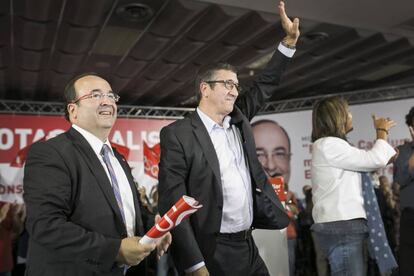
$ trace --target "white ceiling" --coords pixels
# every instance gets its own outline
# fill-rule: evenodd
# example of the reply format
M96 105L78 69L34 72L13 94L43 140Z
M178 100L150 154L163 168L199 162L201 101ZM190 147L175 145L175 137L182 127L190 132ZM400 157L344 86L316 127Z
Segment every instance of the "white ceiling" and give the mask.
M302 0L287 0L286 5L288 15L298 17L303 20L304 25L308 21L324 22L357 28L362 31L375 31L391 35L402 35L414 41L414 0L396 0L392 1L380 0ZM278 2L274 0L199 0L199 1L252 9L253 10L277 13L277 6ZM411 26L404 26L404 24L411 22Z

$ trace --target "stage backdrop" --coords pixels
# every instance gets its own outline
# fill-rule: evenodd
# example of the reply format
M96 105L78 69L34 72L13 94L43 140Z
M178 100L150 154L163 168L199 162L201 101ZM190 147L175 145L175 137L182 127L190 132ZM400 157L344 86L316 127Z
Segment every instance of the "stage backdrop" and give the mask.
M19 167L24 156L24 150L34 142L43 139L48 139L57 135L67 130L70 125L62 116L36 116L14 115L0 115L0 201L18 202L22 202L23 167ZM151 147L159 142L159 132L162 127L172 122L172 120L134 119L128 119L120 118L117 121L110 135L110 141L129 148L129 155L128 160L133 170L133 174L140 186L146 187L147 194L157 181L144 173L143 158L143 143L144 141Z
M68 129L69 125L63 117L43 116L0 115L0 201L14 201L21 202L22 192L23 169L17 166L22 162L21 158L24 154L24 149L35 141L42 139L49 139ZM144 172L143 152L144 140L151 148L159 142L159 132L162 127L169 124L173 120L118 119L109 137L112 142L128 147L130 151L128 160L133 169L133 174L140 186L146 188L147 195L150 195L152 189L158 181ZM260 116L254 117L253 122L262 119L268 119L276 121L286 129L291 141L291 168L290 187L298 196L302 197L301 187L305 184L310 184L311 144L310 140L311 126L311 111L295 112ZM360 148L369 149L372 145L375 135L371 117L372 113L397 120L398 126L391 130L390 141L395 147L411 137L404 122L404 116L414 104L414 99L395 101L351 106L350 109L353 114L354 130L349 136L349 140ZM287 263L287 248L285 231L255 230L254 236L262 256L270 270L271 275L285 276L289 275ZM390 167L382 172L390 176L392 175L392 168Z
M311 166L311 145L312 113L309 109L308 111L303 111L257 116L251 122L263 119L273 120L283 127L289 135L291 143L291 173L289 187L298 197L303 198L302 189L303 185L307 184L311 185L311 176L310 172ZM414 99L403 100L350 106L350 110L353 116L353 122L354 130L348 134L348 140L356 146L363 149L370 149L375 139L375 132L371 115L374 114L378 116L389 117L397 122L397 126L391 129L389 137L389 141L394 147L403 143L405 140L410 139L410 134L405 123L405 116L414 104ZM388 176L391 181L392 178L392 165L390 165L379 173L384 174Z

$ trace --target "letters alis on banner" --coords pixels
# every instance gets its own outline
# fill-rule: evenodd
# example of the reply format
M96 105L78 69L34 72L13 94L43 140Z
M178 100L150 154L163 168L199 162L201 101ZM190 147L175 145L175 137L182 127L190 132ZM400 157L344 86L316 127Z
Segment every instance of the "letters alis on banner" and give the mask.
M158 179L158 175L159 169L158 165L160 160L160 145L159 143L154 145L153 147L149 147L147 143L143 140L144 150L144 173L148 175L153 178Z

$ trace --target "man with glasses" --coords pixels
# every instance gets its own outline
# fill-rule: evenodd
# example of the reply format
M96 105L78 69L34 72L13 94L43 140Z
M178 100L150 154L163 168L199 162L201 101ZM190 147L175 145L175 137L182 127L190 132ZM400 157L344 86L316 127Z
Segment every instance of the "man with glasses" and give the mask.
M257 157L252 132L249 121L272 95L289 60L293 53L299 34L299 22L297 18L292 22L286 15L283 2L279 2L279 10L282 26L286 35L278 49L261 74L255 80L252 87L239 97L240 87L235 68L229 64L221 63L206 65L200 68L195 80L196 94L199 101L197 110L189 117L178 121L162 129L161 134L161 154L159 178L159 208L161 213L166 212L171 204L185 194L196 198L203 206L200 210L173 230L172 255L180 272L184 272L190 275L269 275L268 271L251 236L252 227L275 229L287 227L288 218L270 185Z
M72 125L68 131L45 142L35 143L31 148L26 162L24 180L24 199L27 206L27 229L30 237L27 270L27 275L124 275L129 266L141 265L128 269L128 274L133 272L145 274L145 263L141 261L156 247L160 256L167 249L171 241L171 237L169 233L157 244L143 245L138 243L141 235L145 234L144 229L153 224L149 215L140 205L139 198L133 179L130 168L125 160L110 144L108 137L117 117L117 103L119 96L111 88L108 82L94 73L87 73L76 77L68 83L64 92L66 103L65 117Z

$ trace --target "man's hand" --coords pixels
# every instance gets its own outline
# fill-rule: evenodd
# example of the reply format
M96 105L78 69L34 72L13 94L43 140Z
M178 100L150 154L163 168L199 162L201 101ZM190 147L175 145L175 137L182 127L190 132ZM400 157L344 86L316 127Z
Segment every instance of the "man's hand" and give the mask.
M6 218L11 206L11 203L5 203L0 209L0 223Z
M283 41L286 45L291 46L295 46L300 35L299 26L299 20L298 18L294 18L293 22L290 20L286 13L285 8L285 3L282 1L280 1L279 6L279 12L281 19L281 23L286 35L283 39Z
M24 223L26 216L26 209L24 204L18 204L16 203L11 206L11 208L10 212L12 212L13 227L12 228L12 237L13 239L18 237L22 232L24 228Z
M159 259L168 249L172 241L172 237L170 233L171 232L167 232L162 238L158 240L156 244L157 250L157 258ZM160 215L156 215L155 218L155 223L158 223L161 218Z
M155 243L147 244L139 244L140 237L129 237L125 238L121 241L121 244L116 261L121 264L126 264L131 266L139 264L142 260L150 254L152 250L154 250L156 246Z
M206 267L207 266L204 266L195 271L190 273L186 273L186 276L208 276L210 275Z
M17 204L13 204L12 208L13 212L13 218L16 223L17 221L22 223L25 219L26 217L26 209L24 204L19 204L15 203Z

